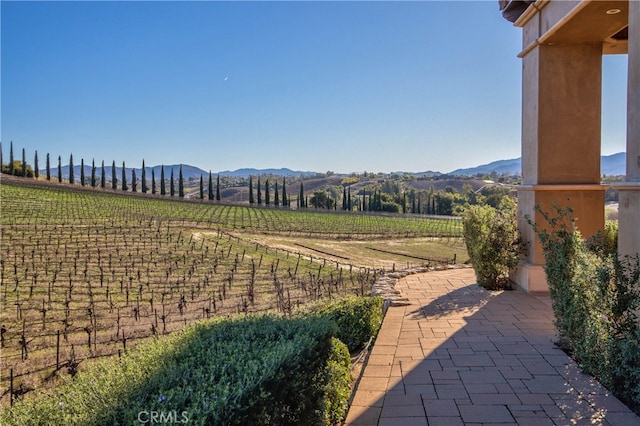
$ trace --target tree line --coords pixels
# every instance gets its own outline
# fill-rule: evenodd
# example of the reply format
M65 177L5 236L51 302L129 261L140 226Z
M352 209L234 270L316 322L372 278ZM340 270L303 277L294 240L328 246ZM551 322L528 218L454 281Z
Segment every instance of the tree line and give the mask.
M403 186L400 179L369 179L370 184L362 185L352 193L352 184L357 183L359 178L345 178L339 186L313 190L310 194L306 194L302 177L297 198L288 195L286 178L282 178L281 185L276 178L262 180L262 176L257 176L257 183L251 175L248 180L248 200L250 205L292 207L291 202L295 199L294 204L297 209L309 208L350 211L459 216L472 205L490 205L496 208L502 197L511 191L508 187L488 187L476 192L470 184L464 184L461 191L451 186L436 191L433 187L425 191ZM68 160L68 183L96 188L148 193L181 198L185 198L185 181L181 164L176 178L172 166L168 178L163 164L157 177L155 168L150 168L150 178L143 158L139 177L135 168L127 172L124 160L119 177L115 160L111 164L111 177L107 180L107 169L103 160L98 167L92 159L89 175L86 175L84 159L80 159L80 176L76 180L73 153ZM38 151L34 153L33 167L27 163L24 147L21 160L14 158L14 149L11 141L8 164L2 163L2 149L0 144L0 158L3 173L40 179ZM220 174L214 177L210 170L208 176L200 175L197 189L191 196L201 200L222 201ZM45 162L45 180L63 182L62 163L61 155L57 157L57 174L52 174L51 156L47 152ZM244 180L241 187L247 184Z

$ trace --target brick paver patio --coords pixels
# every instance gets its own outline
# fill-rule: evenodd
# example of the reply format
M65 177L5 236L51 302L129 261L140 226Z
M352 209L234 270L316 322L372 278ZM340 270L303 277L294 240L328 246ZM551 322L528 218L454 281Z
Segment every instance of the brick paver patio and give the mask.
M640 419L593 378L582 373L576 363L552 343L555 336L552 311L548 299L537 297L518 291L490 292L477 286L473 269L452 269L409 275L399 280L395 287L412 304L389 308L360 380L346 420L346 425L414 426L461 425L609 425L640 425Z

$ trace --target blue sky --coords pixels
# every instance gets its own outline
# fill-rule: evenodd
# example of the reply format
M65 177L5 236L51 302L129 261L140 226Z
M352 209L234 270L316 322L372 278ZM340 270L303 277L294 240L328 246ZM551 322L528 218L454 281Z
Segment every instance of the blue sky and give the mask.
M146 165L186 163L214 172L245 167L345 172L447 171L520 156L521 60L516 56L521 49L521 30L502 18L496 1L338 2L1 2L1 138L5 157L11 140L16 150L26 149L29 160L35 150L67 159L72 152L75 162L96 160L139 167L144 158ZM604 57L602 154L625 151L626 119L626 55Z

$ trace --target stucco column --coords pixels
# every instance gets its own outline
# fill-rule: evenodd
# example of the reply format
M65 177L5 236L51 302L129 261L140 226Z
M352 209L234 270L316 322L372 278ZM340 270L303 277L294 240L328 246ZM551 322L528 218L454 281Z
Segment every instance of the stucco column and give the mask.
M615 185L619 192L619 237L618 250L621 255L634 255L640 253L640 1L629 1L629 22L628 65L627 129L626 162L626 177L625 182Z
M522 167L523 183L518 192L519 226L521 234L527 245L526 254L512 277L522 288L530 292L547 291L548 287L543 270L544 256L539 242L527 220L528 217L541 227L546 227L546 222L536 210L537 205L553 215L553 204L571 207L581 233L587 238L602 229L604 224L604 197L605 187L600 184L602 43L537 45L523 55ZM531 24L536 26L536 21L532 19ZM525 26L525 37L529 36Z

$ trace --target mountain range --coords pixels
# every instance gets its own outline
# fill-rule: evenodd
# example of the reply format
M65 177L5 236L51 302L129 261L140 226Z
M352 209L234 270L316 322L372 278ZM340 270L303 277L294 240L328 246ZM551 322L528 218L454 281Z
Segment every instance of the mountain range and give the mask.
M459 176L464 175L471 176L479 174L490 174L494 172L498 174L502 174L521 175L522 171L521 158L500 160L486 164L470 168L454 170L447 175ZM626 168L626 153L622 152L606 156L601 156L601 175L613 176L624 175Z
M521 158L500 160L470 168L457 169L448 173L429 171L414 173L410 174L422 176L439 176L445 174L451 176L471 176L496 173L500 174L521 175ZM228 170L215 172L216 175L235 177L243 177L263 175L289 176L314 175L319 173L311 171L296 171L286 168L273 168L265 169L243 168L232 171ZM622 152L611 155L601 157L601 174L611 176L625 175L626 165L626 153ZM192 179L207 178L209 172L196 167L184 164L164 165L165 178L169 180L172 170L175 179L178 179L180 166L182 166L183 176L186 180ZM152 169L156 179L160 179L161 165L160 166L146 167L147 179L150 180ZM142 172L141 168L126 168L127 179L131 179L131 171L135 169L137 178L140 179ZM91 166L85 164L84 169L86 180L90 179L91 173ZM69 166L65 164L62 168L63 179L68 179L69 173ZM80 177L80 165L74 165L74 176L77 181ZM105 176L110 179L113 167L105 165ZM119 180L122 174L122 167L116 167L116 175ZM57 177L57 167L51 167L51 174ZM101 175L101 165L96 165L97 177ZM43 169L39 173L43 175L47 172Z

